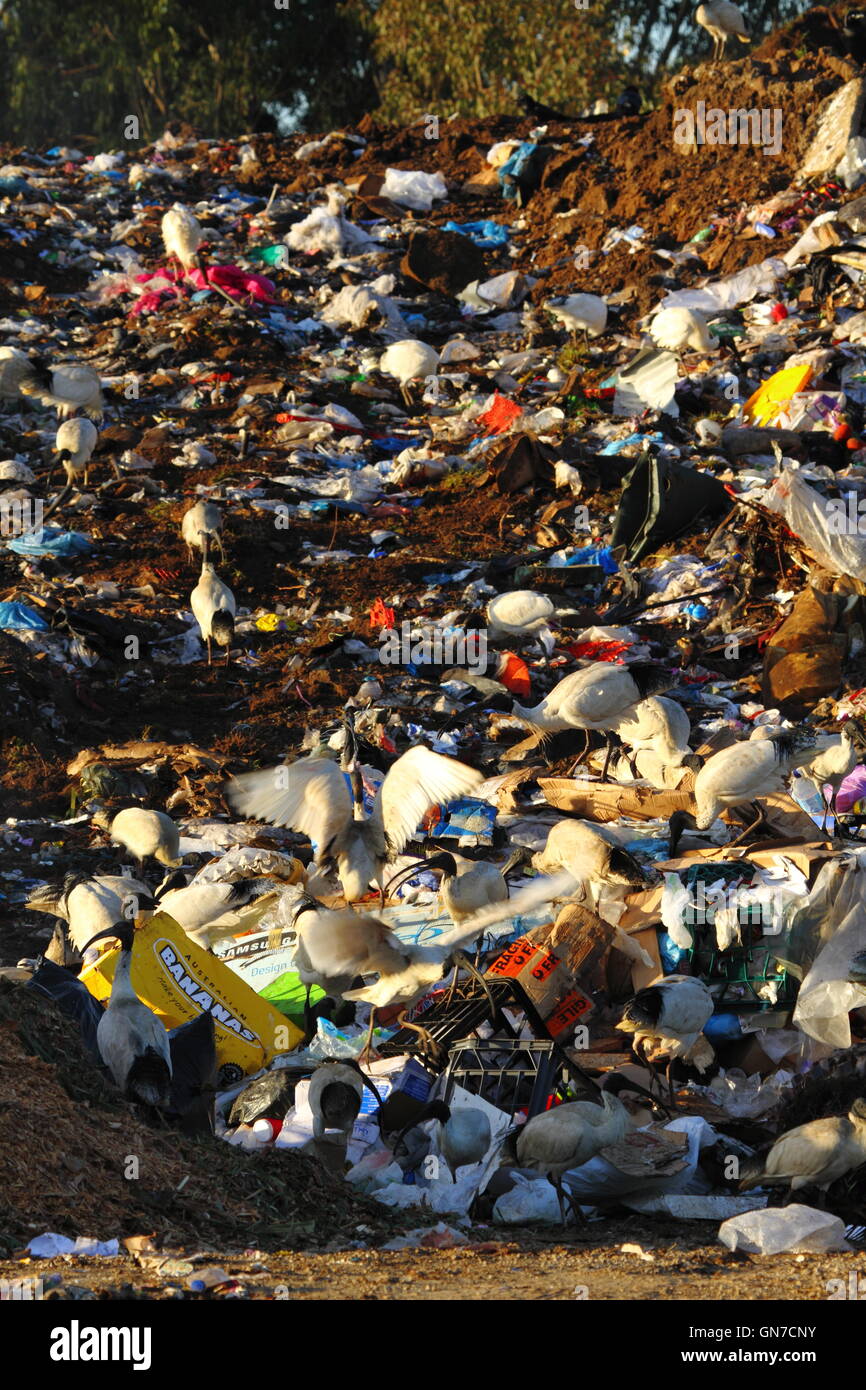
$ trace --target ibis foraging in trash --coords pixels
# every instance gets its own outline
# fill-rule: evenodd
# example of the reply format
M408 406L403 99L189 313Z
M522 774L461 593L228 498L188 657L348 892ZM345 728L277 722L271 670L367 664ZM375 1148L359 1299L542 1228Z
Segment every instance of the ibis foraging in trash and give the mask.
M855 743L854 732L855 727L851 719L845 719L838 734L829 738L820 748L813 760L802 767L802 775L812 783L822 800L824 811L821 829L826 830L828 815L832 812L835 818L836 797L842 783L858 764L860 754ZM826 798L825 789L829 784L831 791L830 799Z
M563 1227L566 1223L562 1181L564 1174L585 1164L604 1148L621 1140L631 1127L628 1110L617 1097L607 1092L602 1092L600 1106L588 1101L569 1102L540 1113L527 1121L517 1138L516 1153L519 1166L545 1174L556 1189ZM582 1220L580 1208L569 1199L575 1216Z
M148 885L134 878L110 875L90 876L78 873L68 873L61 886L43 885L31 892L25 905L28 909L43 912L60 918L66 923L69 940L80 954L90 939L122 918L131 920L155 909L156 904Z
M492 1131L488 1115L478 1107L468 1105L453 1108L442 1100L436 1099L428 1103L407 1128L422 1124L429 1119L437 1121L437 1145L455 1183L460 1167L476 1165L486 1156L492 1141Z
M195 943L207 949L223 937L243 934L253 929L264 915L279 901L280 891L270 879L264 877L224 881L204 881L187 883L183 873L175 873L162 883L153 896L159 910L167 912Z
M141 807L130 807L119 811L112 819L102 810L93 815L93 823L108 832L112 841L121 845L135 857L141 870L146 859L153 857L157 862L172 868L178 868L183 861L179 853L179 830L174 821L165 813Z
M604 885L623 885L633 887L646 887L647 877L638 861L622 847L613 832L604 826L569 818L559 822L550 829L544 849L533 857L533 866L543 873L549 874L565 869L583 886L583 896L588 895L595 909Z
M335 867L348 902L356 901L367 895L372 881L377 881L384 905L384 867L404 849L431 805L443 805L469 794L483 781L481 774L459 761L440 755L420 745L410 749L394 762L377 792L369 818L364 818L362 786L351 725L347 722L340 767L327 757L314 756L269 769L242 774L227 784L226 795L235 812L246 817L288 827L308 836L315 844L315 862L325 873ZM351 778L351 792L344 772Z
M55 366L49 365L39 358L29 358L29 372L21 382L20 390L23 394L37 398L43 405L56 407L60 420L73 416L80 407L92 421L98 423L103 419L104 407L99 374L90 365L75 363L61 363Z
M795 768L804 766L814 760L817 740L813 730L804 727L774 732L761 739L750 739L721 750L709 757L696 776L694 790L696 815L677 810L670 818L670 855L675 856L683 829L708 830L723 810L754 803L756 799L782 790ZM730 844L736 844L766 820L764 809L758 805L756 818Z
M439 364L439 356L435 349L418 339L405 339L389 345L380 358L378 370L399 380L403 400L409 408L414 404L409 388L411 382L435 377Z
M185 274L191 269L199 266L198 249L202 241L202 229L196 217L182 203L177 202L163 215L161 226L162 237L167 257L176 259Z
M652 695L670 688L676 679L662 667L647 663L634 663L628 666L602 662L595 662L567 676L557 684L536 707L523 707L515 701L512 714L519 720L540 733L556 732L570 728L583 729L588 734L590 730L603 731L607 737L608 749L602 776L606 780L612 749L610 735L620 721L632 714L635 706Z
M233 639L236 604L232 591L218 576L212 563L204 558L198 583L192 592L190 600L191 608L199 627L207 652L207 665L212 665L212 643L225 649L225 665L229 662L231 644Z
M318 1067L311 1077L308 1094L308 1102L313 1115L313 1131L315 1139L321 1138L326 1130L341 1130L347 1142L361 1107L365 1082L359 1068L345 1061L328 1059Z
M98 432L90 419L77 417L64 421L58 428L55 439L55 451L65 470L68 484L74 483L79 476L83 474L84 487L88 486L89 468L90 460L98 439Z
M861 1098L854 1101L847 1116L821 1118L792 1129L778 1139L765 1155L756 1155L742 1164L739 1190L744 1191L760 1186L788 1185L788 1201L801 1188L817 1186L822 1194L822 1205L830 1184L866 1163L866 1099Z
M678 1058L693 1065L702 1073L713 1064L715 1053L702 1032L714 1010L713 998L707 987L698 977L671 975L639 991L626 1003L618 1029L632 1034L634 1055L655 1075L655 1062L667 1059L666 1077L672 1101L673 1089L670 1073L673 1061Z
M491 635L496 638L516 639L536 637L549 657L553 651L556 639L548 624L555 614L555 606L548 597L530 590L518 590L497 595L487 604L486 614Z
M658 347L676 354L688 350L706 352L714 351L719 345L718 341L711 338L705 317L698 311L679 307L658 310L651 322L649 329L650 336Z
M221 539L222 514L218 505L201 499L184 514L181 524L181 536L186 544L189 562L192 562L194 549L202 550L203 558L208 559L210 542L215 542L219 549L221 561L226 559Z
M695 11L695 22L709 33L713 40L713 53L711 62L715 63L723 56L729 37L736 36L741 43L748 43L750 39L744 16L739 7L730 0L704 0Z
M101 1057L120 1090L130 1099L158 1108L166 1108L170 1098L172 1066L168 1033L162 1023L148 1006L140 1000L131 983L131 973L135 935L134 923L121 921L98 933L85 946L85 950L96 941L114 936L119 940L121 949L117 961L108 1005L97 1029L97 1043Z
M651 753L657 760L663 770L685 767L697 773L703 765L703 760L691 751L688 740L691 730L689 718L682 706L676 701L663 696L653 696L636 705L616 724L614 732L631 750L630 762L633 775L637 775L636 757L643 752Z
M596 338L604 334L608 317L608 306L604 299L596 295L587 293L579 293L566 297L554 297L545 301L544 307L569 330L573 343L578 332L582 330L586 342L589 337Z

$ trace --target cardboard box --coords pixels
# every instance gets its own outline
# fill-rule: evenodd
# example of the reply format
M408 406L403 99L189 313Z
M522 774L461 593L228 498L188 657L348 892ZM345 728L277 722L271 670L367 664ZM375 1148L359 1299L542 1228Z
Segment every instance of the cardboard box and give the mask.
M485 973L491 978L515 980L533 1003L551 1037L557 1040L573 1033L575 1027L589 1016L594 1007L590 998L574 985L572 976L554 952L545 945L539 945L526 937L521 937L507 945Z

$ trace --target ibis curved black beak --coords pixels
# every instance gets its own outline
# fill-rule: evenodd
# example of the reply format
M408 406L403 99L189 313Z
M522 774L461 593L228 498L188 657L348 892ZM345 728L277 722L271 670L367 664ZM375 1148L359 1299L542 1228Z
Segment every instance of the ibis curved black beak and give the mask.
M388 881L387 888L388 894L422 870L440 870L448 877L456 875L456 864L452 855L445 851L427 858L419 859L399 872Z
M122 950L131 950L135 931L134 923L125 919L112 926L101 931L93 936L81 949L82 956L94 943L103 939L115 938L120 942Z

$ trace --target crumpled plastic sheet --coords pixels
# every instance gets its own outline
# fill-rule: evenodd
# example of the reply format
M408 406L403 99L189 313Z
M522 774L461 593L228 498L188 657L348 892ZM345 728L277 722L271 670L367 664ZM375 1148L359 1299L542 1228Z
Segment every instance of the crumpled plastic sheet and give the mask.
M681 307L696 310L706 314L719 314L750 301L759 295L769 295L774 293L777 282L788 274L788 268L783 260L775 258L768 259L699 289L689 289L676 291L666 296L659 307L663 309Z
M115 1257L121 1252L117 1238L103 1242L96 1239L80 1236L74 1240L54 1232L48 1232L31 1240L26 1248L31 1256L42 1258L50 1258L62 1255Z
M845 1224L840 1218L808 1206L793 1203L783 1207L754 1211L733 1217L723 1223L718 1232L719 1239L729 1250L761 1255L772 1255L797 1252L816 1253L847 1250L851 1248L845 1238Z
M387 168L379 196L416 211L429 212L435 199L443 199L447 197L447 186L441 173L430 174L426 172Z
M866 567L866 538L853 532L847 522L844 499L832 504L806 482L800 469L786 462L777 478L760 498L761 503L769 510L781 516L794 534L798 536L830 573L861 577Z
M866 987L848 982L847 977L854 957L866 949L866 850L856 850L853 855L854 863L846 870L835 860L822 867L804 911L804 916L817 907L821 946L800 987L793 1018L795 1024L811 1037L833 1048L851 1047L849 1011L866 1005Z

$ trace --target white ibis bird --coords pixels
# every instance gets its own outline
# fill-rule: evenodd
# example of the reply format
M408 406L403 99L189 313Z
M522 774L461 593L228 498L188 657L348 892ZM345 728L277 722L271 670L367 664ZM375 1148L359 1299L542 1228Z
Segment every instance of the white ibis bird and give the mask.
M141 1001L130 982L135 934L134 924L130 921L121 921L98 933L86 944L85 950L97 940L115 936L121 947L115 970L109 1002L97 1029L97 1043L101 1057L117 1085L128 1098L155 1107L164 1108L169 1104L172 1073L172 1065L168 1034L162 1023L148 1006Z
M478 1108L470 1105L452 1108L442 1100L437 1099L429 1102L412 1121L412 1126L417 1126L429 1120L437 1121L436 1137L438 1149L456 1183L459 1168L480 1163L490 1148L492 1140L492 1131L488 1115Z
M388 888L391 893L399 883L414 876L420 868L441 872L440 889L441 899L453 922L458 924L490 904L508 900L508 886L504 876L517 859L513 855L502 867L487 861L473 861L448 852L441 852L404 869L389 882Z
M119 811L111 820L104 811L98 811L93 817L93 823L108 831L112 841L123 846L135 857L141 867L146 859L152 857L160 863L172 868L178 868L182 861L179 852L179 830L174 821L166 813L139 807L130 807Z
M315 1139L321 1138L326 1130L340 1130L347 1141L361 1107L365 1082L359 1068L343 1061L328 1059L319 1066L311 1077L308 1094L308 1102L313 1114L313 1131Z
M634 706L656 693L669 689L675 682L675 677L661 667L648 663L625 665L603 662L597 662L572 673L559 682L536 707L523 707L515 702L513 706L514 716L540 733L561 731L569 728L582 729L588 733L591 729L603 731L608 738L608 750L602 775L606 779L612 748L609 735L622 719L631 715Z
M847 1116L821 1118L792 1129L778 1139L765 1155L756 1155L742 1164L739 1188L744 1191L759 1186L787 1185L789 1189L788 1200L801 1188L816 1185L824 1195L832 1183L866 1163L866 1098L854 1101Z
M156 904L149 887L142 881L129 877L109 875L90 876L78 873L68 873L60 886L42 885L31 893L25 905L28 909L56 916L66 922L69 940L78 952L82 952L86 943L95 935L111 926L122 918L131 920L155 909Z
M712 61L716 62L723 56L729 36L734 36L744 43L748 43L750 38L743 13L731 0L705 0L695 11L695 19L697 24L707 30L713 40L713 50Z
M604 299L596 295L587 293L580 293L565 297L555 297L545 301L544 307L569 330L573 341L578 331L582 331L586 340L599 337L604 333L608 318L608 306Z
M410 407L414 404L409 388L410 382L436 376L439 363L439 356L435 349L418 339L405 339L389 345L379 360L379 370L399 381L404 402Z
M11 346L0 346L0 399L13 400L22 392L23 383L33 376L33 368L30 358L20 350Z
M21 383L20 389L23 394L37 398L43 405L56 407L60 420L73 416L80 407L93 422L99 423L103 419L104 407L99 374L89 364L63 363L53 366L37 358L29 358L30 370Z
M289 827L309 837L315 843L315 862L325 873L335 867L348 902L365 897L374 879L379 885L384 903L384 865L392 861L412 838L423 816L433 804L444 805L473 791L483 780L481 774L459 761L435 753L420 745L409 750L391 766L376 796L369 819L364 819L363 791L351 726L347 721L340 767L328 758L315 756L269 769L245 773L229 782L225 793L233 809L243 816ZM351 778L351 793L344 772Z
M212 563L204 558L199 580L191 595L190 603L207 650L207 664L212 665L212 644L225 648L225 665L229 662L231 644L233 639L236 604L232 591L218 576Z
M641 752L649 752L657 759L663 769L685 767L697 773L703 764L703 760L691 751L688 740L691 730L689 718L682 706L677 701L661 696L653 696L636 705L616 724L614 732L631 750L632 774L636 775L635 759Z
M535 1116L527 1122L517 1137L516 1153L519 1166L544 1173L556 1188L562 1223L566 1224L562 1185L562 1178L564 1174L585 1164L604 1148L621 1140L631 1127L629 1113L621 1101L609 1092L603 1092L600 1106L588 1101L571 1102L554 1107ZM577 1216L580 1209L571 1204Z
M85 488L88 484L89 468L90 459L98 440L98 431L90 419L77 417L64 421L58 428L55 439L55 451L66 472L67 483L72 484L82 473Z
M639 863L628 851L621 847L613 833L605 827L576 819L564 819L551 828L544 849L533 857L533 866L543 873L550 874L562 870L569 872L583 887L596 907L604 884L646 887L647 878Z
M802 775L814 785L822 800L824 811L821 829L826 830L828 816L831 812L835 815L836 798L841 784L857 765L860 757L855 741L853 720L845 719L838 734L825 740L821 739L817 756L802 767ZM825 788L830 785L832 795L827 800Z
M163 216L161 224L162 237L167 257L175 259L181 266L185 275L191 269L199 265L198 249L203 239L201 227L197 219L183 204L176 202Z
M713 998L707 987L701 980L691 976L671 975L639 991L625 1004L622 1018L616 1028L632 1035L634 1055L654 1073L656 1062L667 1059L667 1078L672 1100L674 1095L669 1072L673 1061L678 1058L693 1065L703 1072L713 1063L715 1053L702 1032L714 1010Z
M683 829L689 827L701 831L709 829L722 810L754 803L756 799L782 790L795 768L804 766L814 759L817 739L814 732L806 727L773 732L766 738L745 741L721 750L709 757L696 776L694 790L696 815L677 810L670 820L671 858L675 855ZM756 818L731 843L737 843L766 819L763 809L758 805Z
M572 875L565 873L548 878L540 878L521 890L508 901L489 905L428 945L402 943L387 924L371 914L362 914L349 908L341 910L329 910L309 896L302 900L294 918L314 982L329 992L325 981L344 980L350 976L377 974L377 980L362 987L341 990L343 999L371 1004L367 1052L371 1045L375 1009L396 1003L411 1005L447 973L448 963L456 957L474 974L478 974L462 954L462 946L478 937L487 926L526 913L555 898L573 893L576 885ZM422 1036L425 1030L414 1024L410 1026Z
M719 347L718 341L711 338L705 317L698 311L681 307L672 307L658 311L650 323L649 334L657 346L673 353L680 353L688 350L710 352Z
M555 606L549 597L530 590L517 590L498 595L487 604L486 613L490 633L494 638L518 639L536 637L548 655L552 654L556 640L549 624L555 613Z
M186 545L189 559L192 563L194 549L201 550L204 559L208 559L211 542L215 542L219 549L221 561L225 561L225 556L221 538L222 514L220 508L214 503L200 499L184 513L181 524L181 535Z
M170 875L153 895L155 905L174 919L192 940L206 949L222 937L239 935L252 930L280 899L281 891L272 880L264 877L222 881L187 882L182 872Z

